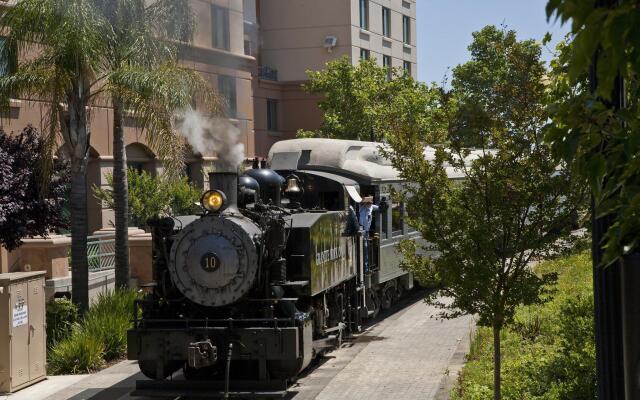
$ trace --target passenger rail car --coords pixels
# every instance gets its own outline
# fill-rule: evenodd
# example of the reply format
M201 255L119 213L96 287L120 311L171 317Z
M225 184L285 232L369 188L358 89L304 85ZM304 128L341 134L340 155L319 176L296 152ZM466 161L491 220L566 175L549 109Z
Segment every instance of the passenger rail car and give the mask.
M317 354L359 329L364 321L395 302L405 290L413 288L412 276L400 268L400 257L395 248L397 242L405 238L419 240L419 234L406 225L404 205L393 201L391 193L403 183L388 161L379 155L377 143L321 139L297 139L275 143L269 154L270 169L257 164L240 176L234 172L210 173L210 189L202 196L203 215L180 217L164 217L151 221L153 244L153 283L144 299L136 303L134 326L128 333L128 358L138 361L143 374L154 380L157 387L172 384L166 379L181 368L186 379L196 387L203 382L208 391L217 387L227 393L252 387L285 389L287 382L301 372ZM358 223L357 212L363 197L370 196L379 207L369 232L363 232ZM153 394L139 386L138 394Z

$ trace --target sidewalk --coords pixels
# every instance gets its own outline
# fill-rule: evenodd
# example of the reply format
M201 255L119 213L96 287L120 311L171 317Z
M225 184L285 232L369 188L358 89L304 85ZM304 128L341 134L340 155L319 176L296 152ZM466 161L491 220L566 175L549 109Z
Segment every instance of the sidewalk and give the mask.
M295 393L292 400L425 400L448 399L448 391L455 380L457 373L463 364L473 330L473 317L467 316L451 320L436 319L438 310L419 300L400 312L386 319L358 338L350 348L344 348L329 354L331 358L297 383L290 391Z
M0 400L115 400L128 397L128 393L135 387L135 380L144 378L140 372L136 361L124 361L95 374L85 375L53 376L44 381L10 395L0 395Z

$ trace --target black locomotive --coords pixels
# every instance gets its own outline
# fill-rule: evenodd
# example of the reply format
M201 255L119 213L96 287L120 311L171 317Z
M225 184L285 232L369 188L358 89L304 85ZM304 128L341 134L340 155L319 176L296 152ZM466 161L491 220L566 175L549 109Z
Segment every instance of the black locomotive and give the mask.
M152 221L154 283L145 299L136 303L134 326L128 333L128 357L138 361L143 374L156 381L153 385L142 383L137 394L151 394L147 388L162 388L162 382L175 390L167 378L181 368L191 391L201 386L207 390L245 391L251 388L284 390L288 381L301 372L318 352L339 342L343 337L359 330L364 320L376 314L379 308L388 306L412 283L411 276L399 268L393 244L402 237L414 237L402 223L403 209L399 204L384 205L389 199L384 193L400 182L378 158L361 160L378 166L383 178L366 177L329 159L314 167L314 156L323 159L328 143L345 153L357 142L363 154L362 142L289 140L273 148L271 158L272 170L255 165L241 176L234 172L210 173L210 189L202 197L203 215L162 218ZM370 233L362 234L355 211L361 193L373 195L381 206ZM365 247L369 252L367 265L362 261ZM364 154L374 154L372 142ZM400 231L393 231L400 220Z

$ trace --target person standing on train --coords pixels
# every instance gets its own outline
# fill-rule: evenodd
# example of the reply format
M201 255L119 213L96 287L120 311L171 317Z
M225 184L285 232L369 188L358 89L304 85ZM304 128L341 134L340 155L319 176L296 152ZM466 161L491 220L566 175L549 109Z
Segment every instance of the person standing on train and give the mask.
M379 210L379 206L373 204L373 196L368 196L363 198L359 208L359 216L358 220L361 227L363 231L364 241L363 239L364 266L365 272L369 272L369 265L368 261L369 257L369 248L370 236L369 234L371 227L373 216L373 212L377 212Z

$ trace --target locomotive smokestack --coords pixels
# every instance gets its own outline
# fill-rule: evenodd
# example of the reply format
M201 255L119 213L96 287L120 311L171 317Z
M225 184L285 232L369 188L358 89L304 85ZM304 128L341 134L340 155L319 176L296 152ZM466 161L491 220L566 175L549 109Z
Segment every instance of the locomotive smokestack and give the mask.
M209 174L210 188L222 191L225 195L227 200L227 206L224 212L238 212L237 197L238 199L238 174L235 172L212 172Z

